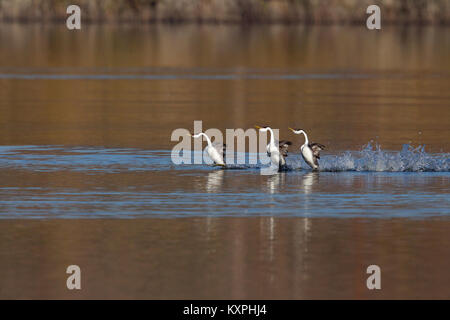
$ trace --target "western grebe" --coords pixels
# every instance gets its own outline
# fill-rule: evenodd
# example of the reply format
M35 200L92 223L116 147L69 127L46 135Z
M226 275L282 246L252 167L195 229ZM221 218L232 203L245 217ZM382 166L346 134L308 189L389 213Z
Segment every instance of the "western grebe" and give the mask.
M259 131L264 132L270 131L270 141L266 148L268 155L271 159L272 164L278 167L279 171L280 170L286 167L286 163L285 159L288 155L288 148L292 143L289 141L283 140L278 142L278 147L276 144L273 131L270 127L262 127L255 125L255 128L259 129Z
M215 165L225 167L224 156L225 158L225 151L226 145L218 142L212 143L209 137L204 133L199 133L195 135L188 134L188 136L192 136L194 138L198 138L202 136L204 136L206 140L208 145L206 146L205 150L213 161Z
M295 134L303 134L305 138L305 142L304 143L301 147L301 153L303 158L307 164L311 166L313 170L318 170L319 166L318 159L320 159L320 151L325 149L325 146L321 144L317 143L309 143L308 137L305 131L301 129L296 129L288 128Z

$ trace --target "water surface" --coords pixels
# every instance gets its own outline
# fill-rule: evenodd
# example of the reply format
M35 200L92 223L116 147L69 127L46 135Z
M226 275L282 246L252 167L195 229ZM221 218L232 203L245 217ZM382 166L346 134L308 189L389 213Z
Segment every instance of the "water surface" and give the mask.
M450 150L450 29L443 27L405 28L387 27L373 33L363 27L235 26L83 26L82 32L69 32L64 26L10 25L0 27L0 244L0 297L7 298L364 298L450 298L449 284ZM176 143L169 138L176 127L192 130L194 120L203 120L203 129L249 128L256 124L280 128L280 137L294 141L288 161L290 171L272 175L261 175L258 165L229 171L195 164L173 165L169 153ZM312 173L297 154L301 141L289 132L288 126L305 128L313 141L325 144L320 172ZM77 263L83 271L82 290L77 292L66 290L66 266ZM366 290L366 268L375 263L382 269L382 291Z
M446 154L434 155L405 148L402 152L386 152L368 147L359 152L323 156L321 160L321 172L312 172L297 153L288 157L289 171L271 175L263 175L264 164L250 165L231 165L229 169L219 169L206 165L184 164L176 165L171 162L171 151L112 148L45 146L10 146L0 148L2 174L3 178L0 183L2 218L86 218L113 217L117 218L152 217L170 218L200 216L216 217L231 216L331 217L336 218L366 217L385 218L402 217L422 219L437 216L447 217L450 213L449 181L450 177L450 156Z

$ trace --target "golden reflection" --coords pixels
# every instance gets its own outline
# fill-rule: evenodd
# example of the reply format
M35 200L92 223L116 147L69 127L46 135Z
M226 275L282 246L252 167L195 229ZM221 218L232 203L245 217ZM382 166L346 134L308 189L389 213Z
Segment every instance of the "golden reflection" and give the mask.
M260 220L260 230L262 257L266 264L270 265L273 264L275 257L275 250L276 240L280 235L277 234L276 223L276 219L272 216L268 217L262 217ZM268 275L268 279L271 284L275 279L274 272L270 272Z
M0 297L11 299L72 299L74 294L65 288L66 275L64 269L75 260L87 274L85 286L78 294L78 298L103 299L120 299L133 297L139 299L182 299L188 297L194 299L281 299L322 298L341 299L374 297L368 290L364 281L351 281L363 275L361 263L377 261L385 267L386 281L391 284L378 293L379 298L426 298L449 299L448 287L442 284L448 279L448 224L433 220L375 219L370 224L363 219L314 219L314 225L310 224L311 219L296 218L256 217L252 218L211 218L216 227L210 229L211 238L205 239L204 218L168 219L95 219L3 220L0 224L0 255L6 263L0 264L0 273L4 275ZM398 270L402 270L403 277L396 277ZM381 232L371 233L374 227ZM120 277L126 269L127 277Z
M120 31L116 28L87 26L84 32L75 35L64 28L40 27L29 25L1 25L0 40L9 46L0 52L0 68L3 73L19 73L99 74L107 72L112 75L135 74L161 75L163 79L149 80L25 80L1 79L0 144L19 145L40 145L44 144L121 146L168 150L174 146L169 137L175 128L192 129L194 119L202 119L206 128L250 128L257 121L280 129L280 137L290 137L288 126L300 125L318 141L331 148L328 152L358 149L376 136L384 148L398 150L407 142L427 144L427 150L447 152L449 108L447 90L450 86L449 77L442 71L450 69L450 60L441 39L450 39L450 28L424 28L420 34L413 28L385 28L382 39L364 28L344 27L290 27L286 26L252 27L243 32L241 28L205 26L126 28ZM235 80L163 78L168 75L199 75L243 75L242 79ZM253 79L261 74L300 75L324 74L324 78L280 79ZM348 75L369 76L363 81L347 78ZM361 54L348 56L354 51Z

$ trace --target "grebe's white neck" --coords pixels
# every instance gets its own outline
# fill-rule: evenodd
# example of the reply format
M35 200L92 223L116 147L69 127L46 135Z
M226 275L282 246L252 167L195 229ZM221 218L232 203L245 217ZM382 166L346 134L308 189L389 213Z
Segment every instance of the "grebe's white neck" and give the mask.
M292 131L296 134L303 134L305 138L305 142L304 145L308 145L309 142L308 137L305 131L303 130L294 130Z
M269 127L265 128L270 132L270 140L269 144L274 145L275 145L274 139L274 135L273 130Z
M304 135L305 139L305 143L303 143L307 145L309 142L308 137L305 131L301 130Z
M195 135L191 136L194 138L197 138L201 136L204 136L208 144L208 146L210 146L211 148L212 144L210 139L206 134L202 132L200 133L199 133Z

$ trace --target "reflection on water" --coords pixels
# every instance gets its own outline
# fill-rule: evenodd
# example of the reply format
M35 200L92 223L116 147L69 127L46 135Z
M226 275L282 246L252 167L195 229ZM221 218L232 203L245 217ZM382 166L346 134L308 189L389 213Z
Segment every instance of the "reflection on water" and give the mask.
M450 242L447 223L431 220L316 219L264 217L256 218L217 218L205 217L181 219L138 219L122 220L112 219L76 220L59 219L53 220L6 220L0 223L0 271L3 276L0 294L3 298L201 298L205 299L260 298L354 298L358 299L405 298L450 298L448 287L450 260L448 253ZM75 263L82 268L82 291L73 292L66 289L66 266ZM366 267L372 264L380 265L382 272L382 290L375 292L366 289Z
M311 206L316 205L323 206L328 204L324 203L320 203L316 202L311 203L311 199L310 195L313 191L314 185L319 183L319 172L310 172L301 176L301 189L305 195L301 204L305 216L309 216L315 210ZM305 229L311 223L309 219L305 218Z
M206 185L206 191L209 192L215 193L220 192L223 182L224 174L224 170L218 170L208 173Z
M267 180L267 186L268 192L273 194L274 193L279 192L281 187L284 185L285 177L286 172L280 172L280 173L269 176Z
M80 32L68 32L65 26L1 25L0 42L8 45L0 53L0 145L51 145L102 146L170 150L173 146L170 137L172 130L179 128L192 129L193 120L203 120L204 128L251 128L256 123L264 123L280 130L280 137L299 143L286 127L291 126L303 127L316 140L326 145L329 152L356 150L371 140L378 141L385 150L400 150L403 144L426 145L428 153L449 152L449 105L450 69L449 48L450 30L446 28L403 28L387 27L380 33L357 27L256 26L248 28L237 26L147 26L137 27L87 26Z
M319 181L319 173L317 172L309 172L311 173L304 174L302 177L301 184L303 188L302 188L305 194L310 194L313 190L314 184L318 183Z

